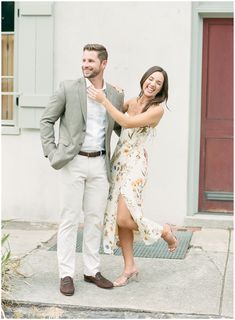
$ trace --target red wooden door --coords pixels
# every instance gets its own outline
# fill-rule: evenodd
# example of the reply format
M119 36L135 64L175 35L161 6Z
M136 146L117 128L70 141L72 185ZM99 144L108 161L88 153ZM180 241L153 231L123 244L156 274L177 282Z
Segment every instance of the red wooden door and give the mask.
M233 212L233 19L227 18L214 18L212 19L204 19L203 26L203 45L202 74L201 127L200 164L199 191L199 211L204 212Z

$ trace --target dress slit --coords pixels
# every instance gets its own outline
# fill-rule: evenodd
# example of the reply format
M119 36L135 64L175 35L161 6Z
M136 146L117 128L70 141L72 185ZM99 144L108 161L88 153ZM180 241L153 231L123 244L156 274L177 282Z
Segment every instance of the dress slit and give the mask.
M128 198L124 192L123 193L121 189L120 188L120 193L118 195L117 202L117 206L118 208L119 196L121 195L123 197L126 207L128 210L134 222L137 224L136 219L135 221L135 216L132 211L133 205L133 203L131 206L130 202L132 201L128 200Z

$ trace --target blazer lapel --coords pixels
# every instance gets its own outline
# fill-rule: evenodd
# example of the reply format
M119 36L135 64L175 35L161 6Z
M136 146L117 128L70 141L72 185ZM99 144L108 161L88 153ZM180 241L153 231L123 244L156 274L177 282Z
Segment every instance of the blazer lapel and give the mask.
M87 104L86 87L86 83L84 79L82 78L81 78L78 84L78 92L80 103L81 108L82 112L85 122L87 121Z

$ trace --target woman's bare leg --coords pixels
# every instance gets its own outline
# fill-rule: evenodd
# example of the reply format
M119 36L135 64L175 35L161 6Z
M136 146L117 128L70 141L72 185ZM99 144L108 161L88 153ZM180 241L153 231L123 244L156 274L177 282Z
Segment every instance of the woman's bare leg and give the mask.
M171 228L169 224L165 224L163 227L163 229L161 237L166 241L168 245L168 249L170 252L174 252L176 249L178 245L178 241L176 237L173 234Z
M137 270L136 266L135 265L133 253L133 230L138 230L138 226L137 225L134 221L127 207L124 199L122 195L120 195L118 200L117 215L117 221L119 234L120 246L121 246L124 260L124 272L127 273L131 273Z
M119 236L120 244L122 251L124 262L124 271L122 275L114 282L114 285L126 285L128 277L134 274L135 275L137 271L137 268L135 264L133 253L133 230L139 230L137 225L132 218L130 213L126 206L124 198L120 195L118 200L117 217L118 230Z
M124 262L124 272L128 274L133 272L137 270L136 266L135 265L133 253L133 231L129 229L121 227L118 227L119 237L122 251Z
M118 199L117 214L117 222L118 226L126 228L132 230L138 230L138 226L134 221L126 205L124 197L120 194Z

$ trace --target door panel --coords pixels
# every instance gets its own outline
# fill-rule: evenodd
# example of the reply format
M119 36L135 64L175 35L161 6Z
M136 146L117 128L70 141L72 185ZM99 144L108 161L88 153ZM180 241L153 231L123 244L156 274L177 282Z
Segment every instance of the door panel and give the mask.
M201 139L200 160L199 201L199 211L214 212L233 212L233 112L233 19L204 19L203 28L203 48L202 81Z
M205 190L221 191L228 192L232 191L233 178L229 170L223 170L224 175L221 175L221 168L230 168L230 160L232 157L232 139L212 139L208 138L206 142L206 148L205 171ZM218 149L220 150L218 153Z

